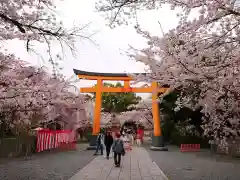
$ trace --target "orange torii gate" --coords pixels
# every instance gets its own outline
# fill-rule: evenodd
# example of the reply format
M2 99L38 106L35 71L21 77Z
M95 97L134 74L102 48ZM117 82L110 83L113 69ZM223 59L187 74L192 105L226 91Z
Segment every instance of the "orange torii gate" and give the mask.
M160 93L164 93L170 88L159 87L157 82L152 82L152 83L151 87L131 87L129 82L134 80L134 79L128 75L124 73L100 73L83 71L75 69L73 69L74 73L78 76L79 79L93 80L97 80L97 85L94 87L84 87L79 90L84 93L88 93L92 92L96 93L96 98L94 114L92 138L89 149L93 149L95 145L96 136L100 131L101 108L102 104L102 92L123 92L146 93L152 93L152 112L153 116L154 132L152 138L152 144L151 149L154 150L168 150L164 147L162 134L160 124L160 117L159 106L157 102L158 94ZM106 87L102 84L104 80L111 81L124 81L124 87Z

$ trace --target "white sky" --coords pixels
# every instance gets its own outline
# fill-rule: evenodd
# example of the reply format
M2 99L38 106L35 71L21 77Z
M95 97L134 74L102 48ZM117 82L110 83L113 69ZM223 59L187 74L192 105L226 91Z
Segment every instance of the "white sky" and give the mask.
M141 36L137 34L131 25L127 27L120 27L113 29L108 28L104 19L94 8L96 0L88 0L84 1L80 0L67 0L57 4L59 16L63 19L63 22L67 27L71 27L73 23L75 24L82 24L91 23L89 27L85 31L92 33L98 31L92 38L96 43L96 45L87 41L78 41L76 45L77 50L77 54L76 58L72 57L68 52L64 63L60 64L64 67L63 72L65 76L69 77L73 76L73 68L81 70L99 72L110 72L114 73L119 72L143 72L144 66L129 59L121 53L123 50L127 50L129 44L137 48L144 47L145 41ZM157 11L149 11L141 12L138 17L138 21L143 28L157 35L161 36L161 32L159 26L158 21L160 21L163 29L166 31L177 26L177 19L174 11L171 11L167 6ZM27 53L23 43L18 41L13 41L8 44L13 52L22 59L27 61L35 65L39 65L43 64L48 67L47 60L43 61L35 55ZM76 85L79 87L90 86L96 83L93 81L86 81L82 80ZM44 57L46 54L40 45L34 49ZM138 94L144 97L149 96L146 94ZM57 45L55 49L58 49Z

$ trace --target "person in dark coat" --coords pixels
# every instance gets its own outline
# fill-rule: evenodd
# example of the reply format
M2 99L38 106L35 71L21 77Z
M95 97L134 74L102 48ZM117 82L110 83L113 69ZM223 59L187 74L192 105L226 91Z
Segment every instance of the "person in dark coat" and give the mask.
M105 143L106 151L106 158L109 159L109 156L112 144L113 144L113 137L111 133L109 132L107 132L105 136L104 145Z
M116 167L120 167L121 160L121 156L124 156L125 154L124 143L122 139L120 138L121 136L121 134L119 133L116 134L116 139L114 140L112 150L113 148L114 156L114 163Z

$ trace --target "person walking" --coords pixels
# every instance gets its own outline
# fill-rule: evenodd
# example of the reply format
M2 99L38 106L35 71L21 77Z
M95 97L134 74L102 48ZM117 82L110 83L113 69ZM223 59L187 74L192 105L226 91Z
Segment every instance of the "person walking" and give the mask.
M111 133L109 132L107 132L105 136L104 142L106 149L106 158L109 159L109 156L112 144L113 144L113 137Z
M103 154L103 142L102 144L103 140L103 136L102 132L100 132L97 137L97 140L96 145L97 143L96 152L95 151L94 155L97 155L100 148L101 154L102 156Z
M134 146L134 138L132 133L131 133L129 138L132 146L133 144Z
M139 133L137 136L136 142L137 140L137 145L140 146L141 146L141 137Z
M116 134L116 139L114 140L112 150L113 148L114 156L114 163L116 167L120 167L121 161L121 156L123 155L124 157L125 153L124 144L122 139L120 138L121 136L121 134L119 133Z

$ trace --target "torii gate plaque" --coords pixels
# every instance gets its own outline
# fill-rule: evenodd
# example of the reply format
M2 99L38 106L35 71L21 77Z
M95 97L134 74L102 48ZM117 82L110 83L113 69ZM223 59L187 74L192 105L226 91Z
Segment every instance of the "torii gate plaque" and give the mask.
M103 73L89 72L73 69L74 73L78 76L79 79L93 80L97 80L97 85L94 87L84 87L80 89L81 92L86 93L96 93L96 100L94 114L93 126L92 137L90 143L89 149L96 149L96 137L100 130L101 109L102 101L102 92L123 92L146 93L152 93L152 109L154 128L154 132L152 138L152 143L151 150L168 150L164 146L162 134L160 124L160 116L158 102L157 104L158 93L165 93L169 88L158 87L158 82L152 82L151 87L130 87L130 81L133 81L133 78L124 73ZM124 81L124 87L106 87L102 84L104 80L111 81Z

